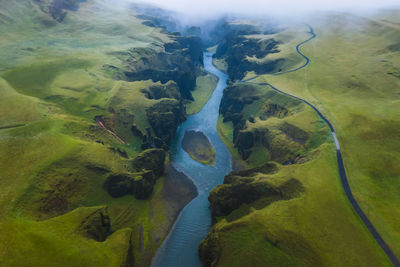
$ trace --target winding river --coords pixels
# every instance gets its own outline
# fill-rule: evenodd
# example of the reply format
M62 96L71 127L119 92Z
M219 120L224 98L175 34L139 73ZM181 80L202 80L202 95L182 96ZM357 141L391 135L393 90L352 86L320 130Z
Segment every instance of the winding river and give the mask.
M204 52L204 66L206 70L219 78L218 84L209 100L199 113L189 116L185 122L180 125L177 131L177 135L171 149L171 158L174 166L177 170L186 174L194 183L198 191L198 196L194 199L182 210L171 231L157 252L154 258L151 266L156 267L171 267L188 266L193 267L202 266L198 254L198 247L200 243L206 236L211 226L211 213L209 209L208 194L217 185L222 183L225 175L231 171L230 153L218 135L216 127L219 114L219 107L228 76L216 68L212 63L212 53ZM216 161L214 166L204 165L194 160L182 149L181 144L184 134L187 130L194 130L203 132L209 139L215 150L216 154Z
M231 170L230 155L227 149L217 134L216 126L219 112L219 106L227 80L227 75L215 68L212 63L212 53L204 53L204 65L206 70L219 78L219 82L211 98L199 113L191 116L179 127L175 144L172 153L175 168L183 172L191 178L198 189L199 195L183 209L172 230L158 251L151 266L158 267L201 266L197 250L198 246L208 232L211 225L211 216L209 208L208 195L211 189L222 182L225 175ZM329 127L336 146L336 154L339 174L342 186L349 202L368 230L395 267L400 266L399 260L363 211L354 197L348 182L340 147L333 125L316 107L306 100L285 92L268 83L259 83L253 81L260 76L257 75L249 79L238 81L242 83L249 83L267 86L280 93L299 100L312 108ZM214 147L217 154L216 164L212 167L203 165L191 159L189 155L184 152L181 146L182 139L186 130L200 130L207 136ZM317 36L311 26L307 25L311 36L296 46L297 53L305 59L305 63L299 67L271 75L279 75L297 71L306 67L311 60L300 51L300 47Z

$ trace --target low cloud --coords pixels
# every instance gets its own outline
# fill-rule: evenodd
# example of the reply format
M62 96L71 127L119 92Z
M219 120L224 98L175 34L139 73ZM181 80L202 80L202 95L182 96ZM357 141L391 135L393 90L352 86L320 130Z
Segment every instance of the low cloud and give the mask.
M175 11L190 18L204 18L233 13L238 14L244 14L278 16L286 16L303 15L310 12L323 11L351 11L356 12L373 11L385 8L400 8L399 0L375 0L371 1L365 0L281 0L146 0L141 2L151 3L164 8Z

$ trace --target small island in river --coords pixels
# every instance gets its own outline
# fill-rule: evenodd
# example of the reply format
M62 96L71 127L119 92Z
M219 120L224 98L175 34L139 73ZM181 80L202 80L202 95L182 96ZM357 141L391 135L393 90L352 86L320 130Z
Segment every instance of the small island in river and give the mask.
M207 137L201 132L197 131L186 131L184 137L182 141L182 148L189 154L191 158L203 164L213 166L216 159L216 155L215 151Z

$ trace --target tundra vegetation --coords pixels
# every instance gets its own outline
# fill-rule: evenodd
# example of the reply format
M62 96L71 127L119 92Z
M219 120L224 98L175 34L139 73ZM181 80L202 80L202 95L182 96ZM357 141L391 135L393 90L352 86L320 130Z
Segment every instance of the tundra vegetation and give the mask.
M1 187L0 202L0 266L146 266L165 237L179 212L197 193L193 184L171 166L165 167L169 161L169 146L177 127L186 117L185 105L193 102L192 91L196 89L196 80L200 81L198 87L212 79L202 68L202 43L198 37L172 34L151 24L130 7L108 1L23 0L19 1L0 1L0 30L2 37L0 44L0 183ZM195 103L194 110L201 108L201 104Z
M217 130L232 155L233 171L208 195L214 224L198 249L204 266L390 266L390 262L349 204L339 179L334 142L327 126L313 109L296 99L274 91L266 83L311 102L333 123L340 143L351 188L359 204L396 255L400 258L400 171L398 163L400 156L400 81L400 12L387 11L366 17L345 13L322 13L308 19L318 37L300 47L312 62L307 67L295 72L279 74L303 65L305 60L296 51L296 45L310 37L309 28L302 24L278 24L260 19L221 19L202 42L199 28L193 27L176 34L174 22L160 10L136 5L134 9L111 0L0 0L0 188L0 266L147 266L171 228L179 212L197 193L194 184L170 165L169 148L178 126L191 114L199 112L213 92L218 79L204 71L202 64L203 43L215 52L214 63L230 77L221 104ZM198 141L185 146L190 155L201 162L212 165L217 155L206 137L198 133L191 136ZM251 83L239 82L254 77Z
M331 120L338 134L351 187L360 204L396 255L400 255L398 200L399 195L397 161L400 141L398 98L400 92L398 72L399 60L398 42L400 34L398 11L367 17L338 13L320 14L307 22L314 27L317 37L299 48L312 60L307 67L295 72L279 74L303 65L305 60L296 51L296 45L310 37L307 26L290 25L266 28L261 21L231 21L223 25L227 37L216 47L215 65L225 67L232 82L225 90L220 108L219 133L232 154L234 171L225 177L224 183L211 191L209 199L215 224L198 249L205 266L277 266L312 265L345 266L363 264L370 266L390 266L390 262L351 207L345 195L339 179L334 142L327 126L312 108L300 101L272 90L266 83L271 84L281 90L309 101ZM247 83L237 82L256 77Z

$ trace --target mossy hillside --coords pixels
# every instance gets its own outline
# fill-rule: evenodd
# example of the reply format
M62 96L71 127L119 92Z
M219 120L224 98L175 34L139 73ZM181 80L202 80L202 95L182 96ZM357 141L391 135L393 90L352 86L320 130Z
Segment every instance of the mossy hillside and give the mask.
M236 84L231 86L227 87L221 105L221 111L225 122L219 128L222 134L233 143L238 152L232 152L240 155L241 160L246 162L245 165L252 166L262 165L262 163L271 160L281 163L289 164L306 161L306 156L308 152L323 143L328 137L328 129L315 113L301 102L279 94L266 86ZM233 146L229 144L231 152Z
M328 266L353 265L367 261L370 265L391 266L388 261L366 229L362 226L359 219L353 212L341 188L340 182L337 178L336 163L333 144L324 144L315 150L313 159L302 164L279 166L278 170L271 174L260 173L248 178L244 178L279 186L292 178L298 180L304 188L304 192L288 200L271 201L267 196L249 204L244 204L226 216L217 217L217 222L213 227L200 249L203 260L209 258L219 264L210 266L240 266L248 264L259 266L271 265L278 266L309 265L318 265L323 264Z
M278 29L273 23L260 20L259 18L258 22L248 22L230 21L224 24L225 36L217 47L214 62L223 70L227 72L232 80L241 79L251 72L253 75L276 72L280 72L284 69L294 68L302 63L302 57L296 51L295 47L306 35L301 26L296 26L280 25Z
M340 142L347 174L353 193L364 211L371 220L379 232L395 253L399 254L399 240L398 220L399 186L398 181L399 173L397 161L399 148L398 134L399 124L399 111L396 100L399 94L398 71L399 60L398 51L393 48L398 39L399 30L396 24L397 19L393 16L386 16L391 13L382 12L375 18L356 17L343 14L334 14L323 20L314 22L318 37L309 44L304 45L303 51L310 57L311 63L306 70L278 77L268 76L262 77L257 81L267 81L279 88L308 100L319 108L333 123Z
M130 244L132 236L132 231L127 228L116 232L109 236L104 242L100 242L92 238L88 238L82 230L86 227L81 223L89 216L95 216L99 209L105 209L100 207L93 207L91 208L80 208L68 214L45 221L38 222L22 219L7 219L0 224L0 227L3 234L3 241L1 245L1 251L3 255L0 261L2 265L9 266L18 266L31 265L38 266L51 262L59 266L68 266L72 265L79 266L95 265L104 266L119 266L125 263L130 254L132 254ZM85 257L81 257L82 249L85 249ZM13 255L13 257L8 257L8 255Z
M271 159L271 151L264 149L265 154L254 150L245 162L235 145L235 123L240 126L241 131L248 131L256 129L268 129L268 133L273 133L281 153L286 154L292 149L300 156L299 160L287 165L278 164L278 171L272 174L259 174L255 176L243 176L244 181L263 181L278 185L293 178L297 179L304 187L304 193L297 197L287 200L271 201L266 198L261 198L250 203L245 202L227 215L216 217L216 223L200 248L200 254L204 262L214 266L240 266L250 264L256 266L326 265L330 266L347 265L355 265L366 262L372 265L390 265L389 261L355 214L343 192L337 171L335 148L326 125L312 109L297 101L280 94L271 94L265 99L262 94L271 90L268 86L255 86L250 89L242 84L245 94L241 94L240 86L233 85L237 89L232 91L232 97L228 103L218 121L218 131L223 140L241 169L246 169L264 164ZM257 79L256 82L268 82L281 89L294 88L295 82L289 83L283 75ZM305 77L309 77L309 73L302 72L289 74L300 79L303 86ZM326 115L326 109L320 104L313 102ZM329 94L330 101L337 102L336 95ZM311 93L301 97L313 99ZM246 78L252 78L254 73L248 73ZM297 95L295 89L287 92ZM249 160L254 153L257 159ZM309 50L309 55L314 54Z
M186 202L172 204L164 199L164 194L179 194L175 192L163 192L163 178L157 180L148 200L139 200L131 195L113 199L104 188L105 181L111 173L136 173L131 160L140 154L146 141L143 137L149 127L145 111L166 99L148 99L145 91L153 87L160 87L175 93L174 82L161 83L149 81L127 82L116 78L106 65L122 67L122 62L118 55L134 47L162 51L165 43L171 42L170 36L159 29L145 26L135 13L110 1L90 1L80 4L80 10L69 12L61 23L54 21L48 13L47 2L25 1L2 3L0 27L6 35L0 42L1 70L0 87L0 183L3 189L0 195L1 232L7 241L0 250L6 266L37 265L57 265L72 264L76 266L96 265L119 266L131 262L148 265L152 256L172 225L177 212ZM80 207L104 206L108 207L110 222L110 234L104 242L92 241L86 236L71 234L69 218ZM124 144L95 121L100 120L106 128L117 134L125 143ZM86 215L76 217L76 221L85 222ZM179 102L171 95L172 99L168 102ZM124 254L131 245L131 253ZM87 252L83 258L82 251Z
M114 231L127 227L132 228L137 240L143 240L134 244L134 252L137 256L135 262L148 262L151 257L145 255L152 255L168 230L168 225L172 225L173 219L167 215L166 210L170 208L161 195L162 181L156 184L150 200L136 200L132 195L116 199L111 197L103 187L108 174L107 170L117 173L131 171L131 164L118 154L97 143L93 144L77 142L68 137L52 136L41 132L37 141L32 138L24 137L16 138L15 142L7 142L7 147L3 142L2 147L7 149L2 150L2 183L4 190L2 196L2 214L7 218L11 214L28 220L32 218L41 220L65 213L80 206L107 205L110 213L111 227ZM13 161L13 157L20 158L23 153L26 163ZM21 169L21 163L25 163L25 167ZM36 161L32 161L32 156L36 157ZM56 151L53 146L59 147ZM17 129L7 131L16 131Z
M262 166L242 171L232 172L224 178L224 183L211 190L209 199L213 217L228 216L243 205L250 204L254 205L255 208L259 209L276 201L286 200L298 197L304 192L304 187L296 178L291 178L279 184L274 181L270 181L257 174L270 174L276 172L277 168L275 164L267 163ZM235 214L229 218L234 218Z
M303 58L297 53L296 49L296 45L307 38L308 36L304 30L304 26L282 25L283 30L275 33L261 34L251 34L243 36L248 39L254 39L261 43L264 40L273 39L277 41L277 50L280 52L265 55L265 57L259 58L255 56L247 56L246 60L260 64L265 64L269 62L278 62L275 68L276 72L279 72L295 68L303 63Z

